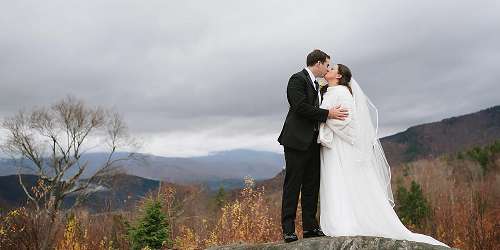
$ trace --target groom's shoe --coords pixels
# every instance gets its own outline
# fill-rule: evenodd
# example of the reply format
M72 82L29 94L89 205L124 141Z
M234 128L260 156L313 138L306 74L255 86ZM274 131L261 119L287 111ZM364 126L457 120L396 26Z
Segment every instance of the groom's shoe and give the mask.
M303 238L320 237L325 236L325 235L322 231L322 230L318 228L319 229L307 230L303 231Z
M285 233L284 235L283 233L283 238L285 242L285 243L294 242L292 241L297 241L298 239L297 235L294 233Z

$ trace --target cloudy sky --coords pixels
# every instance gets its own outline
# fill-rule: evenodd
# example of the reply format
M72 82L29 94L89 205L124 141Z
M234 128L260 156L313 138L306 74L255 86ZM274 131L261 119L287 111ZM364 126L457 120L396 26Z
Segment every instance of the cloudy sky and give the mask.
M317 1L123 1L88 0L84 1L0 1L0 118L11 115L20 109L49 104L71 94L91 104L115 108L123 114L133 134L144 142L142 151L159 155L172 156L202 155L215 151L244 148L282 152L276 140L288 108L285 90L289 76L304 67L306 54L315 48L320 48L333 56L333 62L349 65L355 77L379 109L383 136L402 131L410 126L477 111L500 103L500 2L496 0L462 1L451 0Z

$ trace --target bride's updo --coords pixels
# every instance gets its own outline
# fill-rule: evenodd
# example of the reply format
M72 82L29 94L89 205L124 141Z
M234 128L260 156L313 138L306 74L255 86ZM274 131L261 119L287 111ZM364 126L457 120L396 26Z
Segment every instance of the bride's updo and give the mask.
M349 68L346 66L342 64L337 64L338 66L338 75L339 73L342 77L339 80L338 84L346 86L349 90L352 96L352 90L350 85L351 77L352 79L352 74Z

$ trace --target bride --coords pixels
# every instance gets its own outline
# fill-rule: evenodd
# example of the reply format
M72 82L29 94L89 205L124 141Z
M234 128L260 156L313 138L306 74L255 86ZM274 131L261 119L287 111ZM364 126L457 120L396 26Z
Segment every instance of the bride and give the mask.
M401 222L393 209L394 203L390 182L390 167L386 160L384 152L377 137L378 121L378 115L371 115L369 106L375 107L365 95L355 80L351 78L351 72L345 65L337 64L323 77L328 81L328 87L320 108L328 108L339 105L349 110L349 116L344 120L330 119L320 125L318 140L323 146L320 153L321 157L320 184L320 223L322 231L329 236L353 236L357 235L370 236L375 236L428 243L436 245L447 246L443 243L423 234L412 233ZM374 126L373 117L377 119Z

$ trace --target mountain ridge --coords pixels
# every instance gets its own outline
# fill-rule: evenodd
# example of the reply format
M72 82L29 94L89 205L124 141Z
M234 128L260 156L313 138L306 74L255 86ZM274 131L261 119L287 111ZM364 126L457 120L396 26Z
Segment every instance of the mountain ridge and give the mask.
M427 123L410 127L404 131L382 138L380 140L390 164L396 166L403 163L428 157L433 157L448 153L455 153L474 146L482 146L490 144L500 138L500 105L498 105L475 112L443 119L439 121Z

